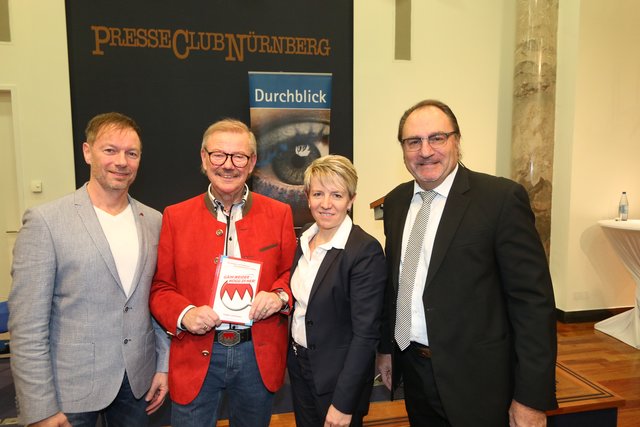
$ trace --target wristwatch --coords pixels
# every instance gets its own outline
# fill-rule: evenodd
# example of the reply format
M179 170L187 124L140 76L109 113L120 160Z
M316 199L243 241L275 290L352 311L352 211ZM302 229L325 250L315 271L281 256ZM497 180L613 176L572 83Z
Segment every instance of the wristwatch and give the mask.
M277 289L273 291L283 304L283 305L280 311L284 311L288 309L289 307L289 295L282 289Z

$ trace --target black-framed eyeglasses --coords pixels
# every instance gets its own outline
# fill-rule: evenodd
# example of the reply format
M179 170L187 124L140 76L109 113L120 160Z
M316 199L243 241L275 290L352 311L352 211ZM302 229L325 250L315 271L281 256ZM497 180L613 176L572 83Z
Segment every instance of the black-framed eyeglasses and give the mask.
M420 150L422 146L422 142L426 140L431 147L438 147L443 145L448 141L449 137L459 132L453 131L448 133L442 132L433 133L427 136L415 136L402 139L401 142L404 147L406 151L411 152Z
M222 166L227 160L230 156L232 164L236 167L240 168L245 167L248 163L250 157L244 154L238 153L228 153L220 151L214 151L210 152L206 150L204 151L207 152L210 162L215 166Z

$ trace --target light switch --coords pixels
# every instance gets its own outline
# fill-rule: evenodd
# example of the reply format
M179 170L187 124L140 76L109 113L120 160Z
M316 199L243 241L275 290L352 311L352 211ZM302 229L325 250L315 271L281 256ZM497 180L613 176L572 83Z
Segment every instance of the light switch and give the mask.
M42 181L40 180L31 180L30 188L32 193L41 193L42 191Z

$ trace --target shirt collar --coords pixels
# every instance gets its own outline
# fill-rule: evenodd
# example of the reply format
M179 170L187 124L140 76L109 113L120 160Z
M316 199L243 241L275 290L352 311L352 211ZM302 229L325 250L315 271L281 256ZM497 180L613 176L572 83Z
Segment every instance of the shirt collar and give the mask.
M216 199L211 190L211 184L209 184L207 192L208 196L212 203L215 209L221 208L224 213L224 204L220 201ZM241 201L235 203L231 206L240 206L244 207L247 201L247 197L249 193L248 185L245 183L242 197Z
M351 218L347 215L330 241L319 246L319 247L328 251L332 248L340 249L344 249L353 225ZM318 233L319 229L316 223L315 223L302 234L300 238L307 247L310 240Z
M436 194L447 198L458 170L459 168L459 164L456 164L456 166L452 172L446 177L442 183L433 189ZM415 197L419 192L426 191L420 187L418 183L414 179L414 191L413 193Z

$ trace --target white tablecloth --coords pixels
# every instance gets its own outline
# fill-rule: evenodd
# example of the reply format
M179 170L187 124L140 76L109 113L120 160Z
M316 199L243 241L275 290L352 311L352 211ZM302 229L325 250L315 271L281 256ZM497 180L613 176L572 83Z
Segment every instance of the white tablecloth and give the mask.
M636 283L636 289L635 308L619 314L595 324L595 329L612 336L640 350L640 233L640 220L619 221L615 220L602 220L597 222L603 229L605 234L613 246L616 252L630 272Z

